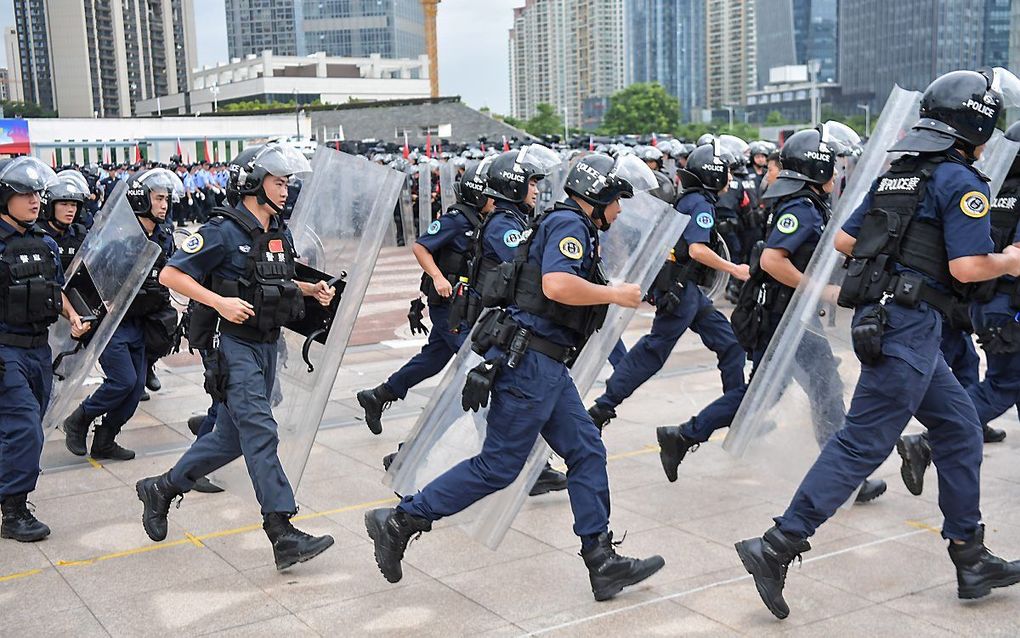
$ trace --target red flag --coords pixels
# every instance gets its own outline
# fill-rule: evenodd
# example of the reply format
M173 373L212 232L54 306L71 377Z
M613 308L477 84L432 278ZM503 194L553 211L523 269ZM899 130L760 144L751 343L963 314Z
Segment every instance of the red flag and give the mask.
M503 141L503 151L506 152L510 150L510 148L509 144L505 135L502 137Z
M482 152L486 152L487 150L486 146L484 142L481 142L481 150Z
M656 147L657 145L657 137L655 133L653 131L651 141L651 146Z
M205 138L204 143L204 161L208 162L211 161L211 157L212 155L211 150L211 146L208 138Z
M590 153L595 151L595 145L594 143L593 136L590 136L589 141L589 149Z
M51 167L56 170L57 164L56 155L55 150L52 151L51 160Z
M408 140L407 132L405 129L404 134L403 157L405 160L409 159L410 151Z
M183 162L183 156L184 156L181 144L180 138L177 138L176 150L176 154Z
M432 154L431 132L427 133L426 148L426 156L431 160Z
M138 164L142 163L142 156L139 145L136 141L135 150L135 163Z

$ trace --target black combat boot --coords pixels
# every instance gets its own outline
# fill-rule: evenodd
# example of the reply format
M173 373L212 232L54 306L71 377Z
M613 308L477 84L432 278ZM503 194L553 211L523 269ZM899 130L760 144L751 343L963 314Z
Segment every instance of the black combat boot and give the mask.
M50 533L49 527L37 520L29 508L27 500L27 494L6 496L0 502L0 510L2 510L2 524L0 524L0 538L13 539L20 542L35 542L45 539Z
M381 384L375 388L361 391L357 395L358 402L365 411L365 420L371 432L377 435L382 432L381 415L394 401L399 399L386 384Z
M149 366L146 373L145 387L152 392L158 392L161 388L161 383L154 370L154 366Z
M65 419L62 427L65 434L65 444L67 449L75 456L85 456L87 451L86 440L92 419L87 416L84 411L83 406L79 405L70 416Z
M599 430L601 432L611 419L616 418L617 414L613 408L606 407L597 403L588 409L588 413Z
M556 470L547 462L536 482L529 494L531 496L536 496L556 491L561 491L567 489L567 478L565 474Z
M916 496L921 495L923 490L924 476L926 470L931 461L931 448L926 435L922 434L902 435L896 444L896 449L902 460L901 469L901 476L905 485L910 493Z
M149 538L154 541L163 541L167 535L167 518L172 501L176 498L184 496L182 491L170 483L169 471L159 476L141 479L136 484L136 492L143 505L143 514L142 518L143 526Z
M211 494L220 493L224 492L224 489L213 483L206 477L201 477L196 479L192 488L192 491Z
M755 585L762 600L771 612L779 619L785 619L789 614L789 608L783 597L783 590L789 564L803 553L810 550L810 545L806 539L798 539L787 536L777 528L773 527L767 531L763 537L744 540L735 544L736 550L745 568L753 577Z
M989 595L992 589L1010 586L1020 582L1020 560L1008 562L990 553L984 545L984 527L982 524L971 540L963 544L957 544L950 541L948 548L949 555L956 568L958 584L958 598L963 599L977 599Z
M390 467L392 463L396 458L401 450L405 442L399 442L398 445L397 452L392 453L388 454L383 457L382 462L384 470L388 472Z
M329 535L314 537L295 528L290 522L291 514L285 513L269 513L264 516L263 528L272 544L277 570L284 570L298 563L305 562L314 558L333 545L335 540Z
M99 460L114 460L125 461L134 459L136 455L134 451L125 448L116 443L115 438L122 428L119 426L112 426L107 424L105 421L95 428L91 451L91 458Z
M648 578L664 566L664 559L657 554L645 559L636 559L617 554L614 548L622 542L612 542L612 532L599 534L596 546L580 553L589 571L591 587L596 601L604 601L612 598L624 588L638 583Z
M886 492L887 488L886 481L879 479L865 479L856 497L856 503L866 503L876 499Z
M369 536L373 540L376 563L387 581L391 583L399 582L402 577L401 563L407 546L412 537L431 530L432 526L431 521L395 509L381 508L366 512L364 519Z
M669 482L677 482L678 474L678 467L688 452L696 449L699 443L685 436L682 432L682 426L661 426L656 429L657 437L660 448L660 461Z
M1006 438L1006 434L1005 430L994 428L986 424L983 427L983 435L984 443L996 443L1001 442Z
M203 414L189 417L187 423L189 430L193 435L197 436L205 420L206 416L207 415Z

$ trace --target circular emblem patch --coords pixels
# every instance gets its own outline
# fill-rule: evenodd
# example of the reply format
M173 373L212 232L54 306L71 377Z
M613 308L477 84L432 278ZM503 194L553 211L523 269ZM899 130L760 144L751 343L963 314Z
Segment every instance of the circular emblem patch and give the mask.
M189 236L184 242L180 248L187 254L194 254L200 251L204 245L204 240L200 234L196 233Z
M430 223L427 231L429 235L434 235L438 233L441 227L441 223L439 220L435 220Z
M509 230L504 234L503 239L505 245L511 248L516 248L520 243L522 238L520 232L516 230Z
M988 198L982 193L978 191L972 191L967 193L961 198L960 207L964 214L973 218L983 218L988 212L990 208Z
M567 237L559 242L559 249L562 254L568 258L573 259L581 259L583 256L583 247L580 241L573 237Z
M698 226L704 229L711 229L714 225L714 219L710 213L704 212L706 213L701 213L696 216L696 222Z
M779 218L776 223L776 227L782 234L792 234L799 228L799 222L796 216L791 213L786 213Z

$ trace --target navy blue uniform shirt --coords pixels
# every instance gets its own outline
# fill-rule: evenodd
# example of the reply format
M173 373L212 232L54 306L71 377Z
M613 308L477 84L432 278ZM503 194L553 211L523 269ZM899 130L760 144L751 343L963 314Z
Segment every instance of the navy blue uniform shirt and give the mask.
M690 220L676 245L676 252L680 255L685 241L687 245L695 243L711 244L712 230L715 225L716 210L714 201L702 191L689 191L681 196L675 206L677 211L690 217Z
M484 259L499 263L511 261L521 240L521 235L528 225L528 216L518 207L512 203L500 200L496 200L495 210L489 214L490 218L487 222L482 240L482 255Z
M803 196L790 199L779 205L774 213L775 220L766 242L767 248L781 249L786 250L792 256L804 243L817 243L821 237L825 223L821 213L807 196Z
M40 237L50 250L56 266L56 282L62 286L64 283L64 273L60 259L60 251L55 241L47 233ZM19 230L8 224L4 221L0 219L0 255L6 250L7 245L6 238L14 236L20 235ZM8 324L0 321L0 333L23 334L31 334L32 330L25 326Z
M592 221L571 202L561 202L556 204L535 231L530 245L528 262L540 264L543 276L550 273L567 273L585 278L591 270L597 247L597 231ZM580 334L546 319L510 306L509 313L520 324L531 329L537 335L563 346L580 346Z
M456 209L451 207L448 212L431 222L425 234L418 238L416 242L424 247L433 255L448 246L457 253L464 253L469 251L473 235L474 228L468 217Z

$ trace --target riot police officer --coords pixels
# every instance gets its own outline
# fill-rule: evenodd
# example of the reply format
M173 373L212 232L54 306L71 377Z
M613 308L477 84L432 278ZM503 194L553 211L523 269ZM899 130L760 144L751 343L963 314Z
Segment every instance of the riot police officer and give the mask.
M187 239L160 274L161 283L200 304L192 314L189 334L197 348L215 350L215 360L206 376L206 388L222 401L213 432L198 439L169 472L137 481L136 491L143 504L143 527L153 541L163 541L167 533L167 517L172 500L191 490L196 480L243 455L264 515L263 528L272 544L278 570L316 557L334 543L331 536L313 537L294 528L290 520L297 510L292 489L277 455L279 440L277 424L272 415L269 398L274 385L280 328L303 311L303 296L314 297L321 305L329 305L336 291L324 282L295 282L295 249L289 232L279 217L286 202L290 175L305 175L312 169L299 151L281 143L269 143L239 169L238 190L242 201L235 207L214 209L215 217Z
M87 230L80 221L87 195L79 181L69 176L58 176L48 185L43 195L43 200L40 216L44 222L39 226L52 237L59 248L62 267L65 272L84 241Z
M672 206L676 201L676 190L675 185L671 177L667 175L664 169L664 157L662 151L652 146L638 147L636 155L645 162L654 173L659 186L650 193Z
M177 314L171 305L169 291L159 283L159 273L173 252L172 228L164 222L173 197L182 193L183 188L177 177L167 169L156 168L141 172L130 179L126 198L148 238L160 247L160 254L99 359L105 375L102 385L79 405L64 421L65 445L72 454L83 457L87 452L86 443L89 427L97 418L104 417L96 427L90 455L96 459L130 460L135 457L134 451L120 446L115 440L123 427L134 414L144 391L147 371L149 367L146 351L147 341L154 346L147 334L162 332L165 350L170 351L165 341L172 337L177 325ZM158 321L161 325L153 328L146 325L149 321Z
M756 245L752 253L751 274L731 316L733 329L753 361L752 375L761 361L828 223L830 212L827 198L833 187L836 143L821 128L798 131L786 141L780 153L783 169L765 194L772 207L767 240ZM822 447L844 421L843 387L834 356L827 341L808 330L795 354L796 370L795 379L804 388L810 402L816 442ZM664 471L671 482L677 480L677 469L687 453L708 439L714 431L730 425L745 395L746 385L725 393L684 424L657 428L657 434ZM857 502L868 502L880 496L887 488L883 480L866 480L857 496Z
M620 212L619 198L633 195L631 183L624 179L612 157L596 154L580 160L567 176L567 197L530 227L527 237L517 240L516 275L506 289L511 301L506 312L488 312L472 335L473 345L487 360L471 372L464 390L464 406L473 410L491 400L486 437L481 453L454 466L415 495L405 497L395 509L378 509L365 513L366 528L375 545L375 559L386 580L397 583L402 577L401 560L412 535L431 530L432 522L460 512L478 500L511 484L524 466L539 434L565 459L569 470L568 488L575 519L574 531L581 539L582 551L596 601L610 599L625 587L644 580L664 566L660 556L639 560L617 555L608 526L609 496L605 449L595 425L586 414L567 367L589 336L600 326L610 302L632 308L640 304L641 292L634 283L608 287L599 267L598 229L607 229Z
M977 301L970 307L971 317L981 346L985 351L987 363L985 378L978 383L965 388L973 402L979 420L983 427L985 443L1004 440L1006 433L1002 430L990 427L989 422L1020 402L1020 285L1015 277L1005 275L990 284ZM1001 251L1008 245L1020 241L1020 153L1014 160L998 195L990 205L991 231L995 249ZM931 460L931 448L926 433L903 436L897 443L897 450L902 460L901 475L909 491L916 495L922 494L924 473ZM1007 136L1020 141L1020 123L1015 123L1007 132Z
M422 350L378 387L359 391L356 398L364 410L366 423L374 435L382 432L381 416L383 409L391 402L404 399L409 389L440 372L458 351L468 331L459 324L449 325L451 302L459 295L467 294L463 284L467 281L475 240L484 219L494 208L493 200L484 194L486 165L477 164L468 169L456 192L458 201L443 215L431 222L426 232L413 245L413 253L423 271L420 288L427 300L432 329L431 334L421 321L424 305L419 298L412 302L409 316L412 334L420 332L429 334L429 338Z
M32 156L0 161L0 439L3 443L3 452L0 456L0 510L2 514L0 537L25 542L39 541L49 535L50 529L36 518L28 507L27 498L36 486L43 443L42 418L50 399L53 374L51 349L48 344L48 329L62 313L69 320L73 337L81 337L88 329L61 291L64 279L58 247L51 237L35 225L41 209L40 195L48 182L55 177L51 169Z
M968 298L968 284L1020 273L1020 249L1011 246L996 254L990 233L987 181L972 165L991 136L1003 99L992 87L992 79L978 72L956 71L940 76L927 88L921 100L920 121L889 150L906 152L877 182L836 238L836 248L850 257L839 297L839 304L856 308L852 330L855 352L863 365L844 427L828 441L785 512L763 536L736 543L737 552L768 609L780 619L790 614L782 593L789 563L811 547L807 539L831 516L868 475L885 460L912 416L928 427L939 477L939 504L945 516L942 532L957 573L959 598L982 598L994 588L1020 583L1020 561L1007 562L991 554L985 546L979 503L982 439L980 423L971 400L950 371L938 348L941 325L954 303Z
M744 387L744 354L732 331L729 321L719 312L699 288L698 283L710 270L724 271L743 281L749 277L749 266L735 264L720 257L712 247L720 240L715 230L715 203L717 195L727 187L728 167L715 143L701 145L689 156L687 167L679 171L684 190L675 207L678 212L689 215L691 219L653 284L650 296L657 309L650 333L641 338L616 367L606 383L606 390L588 411L600 430L616 415L615 408L662 367L676 343L687 329L691 328L718 357L724 393Z

